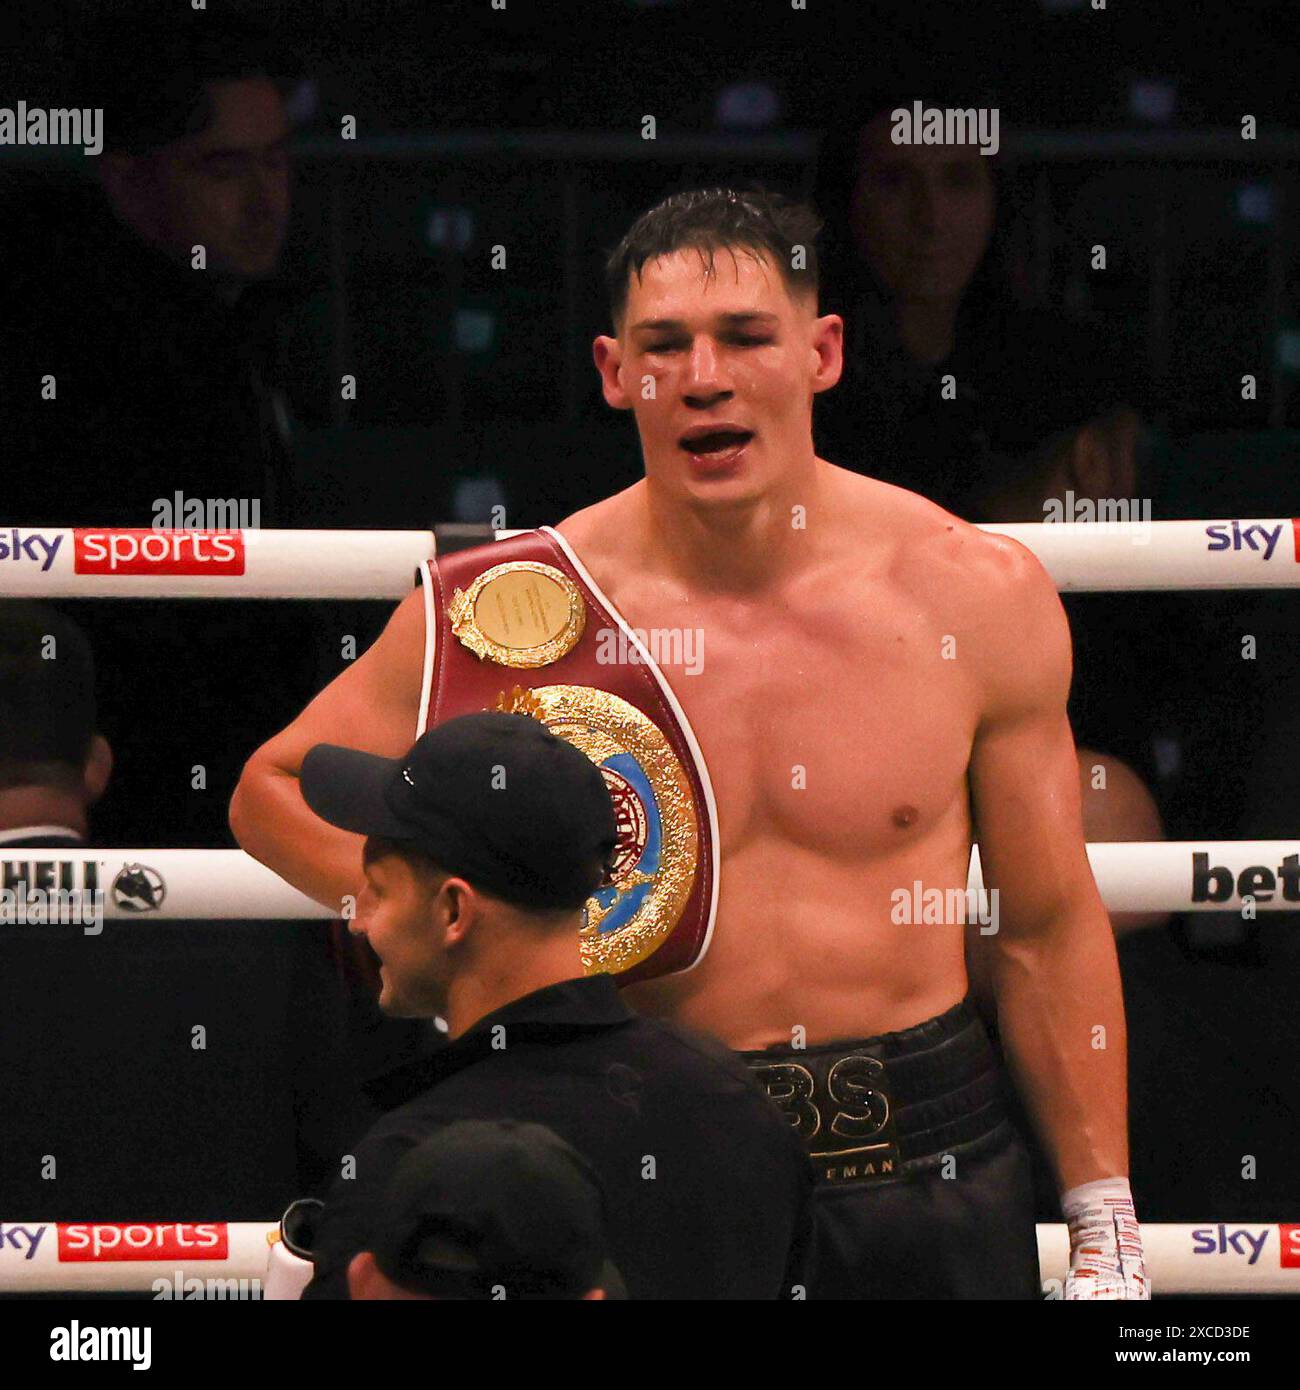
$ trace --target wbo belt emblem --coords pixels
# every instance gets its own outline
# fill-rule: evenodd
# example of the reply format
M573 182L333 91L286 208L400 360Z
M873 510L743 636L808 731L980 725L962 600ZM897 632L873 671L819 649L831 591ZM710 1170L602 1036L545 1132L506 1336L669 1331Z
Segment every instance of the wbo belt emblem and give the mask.
M671 935L691 895L697 870L697 817L688 777L662 731L648 716L622 698L589 686L554 685L525 690L517 686L497 697L496 710L532 716L584 753L601 770L614 805L619 835L610 882L588 899L580 941L580 954L586 974L623 972L651 956Z

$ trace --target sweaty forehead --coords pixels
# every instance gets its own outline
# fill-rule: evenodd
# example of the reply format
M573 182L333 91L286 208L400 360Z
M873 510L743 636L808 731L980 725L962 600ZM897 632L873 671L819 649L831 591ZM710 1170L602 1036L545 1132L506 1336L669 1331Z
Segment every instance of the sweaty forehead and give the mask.
M633 325L646 318L711 318L721 314L763 313L783 314L791 311L793 302L781 274L765 252L744 247L723 247L708 251L687 247L647 261L638 275L630 277L625 321Z

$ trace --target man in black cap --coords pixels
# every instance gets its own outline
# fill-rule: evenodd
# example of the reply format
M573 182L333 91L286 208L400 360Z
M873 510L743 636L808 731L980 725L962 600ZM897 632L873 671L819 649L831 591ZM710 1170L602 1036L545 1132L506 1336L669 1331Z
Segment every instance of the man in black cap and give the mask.
M811 1170L791 1130L738 1062L719 1045L630 1013L609 976L583 978L578 946L584 903L607 873L617 838L613 809L601 772L584 754L527 716L486 713L451 720L426 733L403 759L319 744L303 759L302 787L308 806L333 825L365 836L365 885L351 929L364 934L382 962L380 1004L389 1015L443 1017L451 1040L444 1050L388 1078L390 1102L407 1100L370 1130L333 1185L312 1249L316 1272L306 1298L345 1297L349 1264L381 1238L388 1183L407 1152L453 1122L469 1118L528 1121L546 1125L585 1157L607 1194L609 1251L633 1298L800 1297L810 1229Z
M358 1254L348 1267L348 1283L352 1299L483 1299L506 1298L599 1300L626 1296L622 1278L606 1254L605 1205L598 1179L582 1157L545 1126L517 1122L464 1120L453 1123L411 1151L397 1164L371 1250Z

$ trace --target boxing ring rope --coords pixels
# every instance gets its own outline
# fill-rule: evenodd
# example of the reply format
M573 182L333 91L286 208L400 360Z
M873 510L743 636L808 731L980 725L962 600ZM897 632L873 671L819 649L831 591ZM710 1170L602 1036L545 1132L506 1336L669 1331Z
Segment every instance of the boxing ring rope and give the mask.
M338 919L341 907L324 907L239 850L58 848L0 845L0 884L13 889L20 880L30 894L38 874L24 866L55 861L70 867L63 871L71 893L102 891L105 921L159 920ZM1245 897L1251 896L1255 912L1300 911L1300 840L1266 840L1097 843L1085 846L1106 909L1113 912L1243 912ZM978 894L984 888L977 845L972 852L966 892ZM924 906L926 892L940 891L917 882L916 901ZM14 907L0 897L0 918ZM1226 896L1208 897L1211 885Z
M0 529L0 597L73 598L397 599L407 595L420 562L436 556L439 532L330 530L185 531L28 527ZM980 527L1015 539L1034 552L1061 591L1092 592L1248 589L1300 586L1300 521L1283 518L1131 522L1103 517L1099 520ZM151 1291L156 1280L264 1280L276 1223L67 1223L6 1221L0 1230L27 1232L28 1258L0 1262L0 1292ZM140 849L75 851L7 845L0 849L2 882L30 885L19 866L57 859L80 891L102 891L103 920L328 919L337 917L241 851ZM1248 899L1259 912L1300 908L1300 840L1092 843L1086 848L1102 898L1110 911L1241 912ZM1204 1223L1200 1225L1142 1224L1148 1269L1158 1295L1300 1293L1300 1223ZM1070 1262L1067 1228L1060 1224L1039 1224L1038 1243L1044 1290L1058 1294ZM967 894L983 889L977 846L971 855ZM466 527L477 543L518 533Z
M264 1281L271 1247L278 1238L278 1223L70 1223L5 1221L4 1230L17 1233L25 1255L0 1262L0 1293L103 1292L150 1292L156 1280L196 1279ZM1274 1294L1300 1295L1300 1223L1208 1222L1197 1224L1142 1224L1148 1271L1157 1295ZM1062 1223L1037 1225L1041 1279L1046 1292L1058 1296L1069 1267L1068 1230Z
M414 569L437 552L436 532L343 530L123 530L82 528L0 528L0 597L80 598L399 599L411 590ZM1071 592L1156 591L1289 587L1300 585L1300 519L1230 519L1218 521L1077 521L980 527L987 532L1013 537L1036 554L1060 590ZM518 532L479 527L478 539L504 539Z

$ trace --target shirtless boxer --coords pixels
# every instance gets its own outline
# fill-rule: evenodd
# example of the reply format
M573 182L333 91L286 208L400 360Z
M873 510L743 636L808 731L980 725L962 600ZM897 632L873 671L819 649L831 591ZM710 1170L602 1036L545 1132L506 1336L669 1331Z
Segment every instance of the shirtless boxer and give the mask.
M1052 582L1028 549L970 527L917 495L835 467L814 454L811 403L840 378L842 320L818 315L814 216L774 196L719 191L678 195L642 216L609 260L614 336L597 337L593 350L608 404L635 412L647 475L640 483L562 521L557 528L632 628L700 630L705 655L699 674L666 673L700 744L716 796L722 852L718 910L710 948L694 970L628 986L635 1008L711 1032L742 1053L808 1143L819 1173L819 1267L809 1296L1039 1297L1028 1161L1002 1114L997 1065L969 997L974 981L987 985L1009 1067L1057 1177L1073 1237L1068 1297L1149 1297L1127 1179L1124 1018L1113 938L1085 854L1074 748L1065 710L1072 664L1068 627ZM395 757L408 748L419 709L424 620L420 594L406 598L375 645L249 760L230 812L241 845L318 901L336 907L362 885L360 839L328 828L305 808L296 778L304 754L317 742L345 743ZM985 885L1001 896L995 932L959 921L899 923L898 890L964 888L972 839L978 839Z

